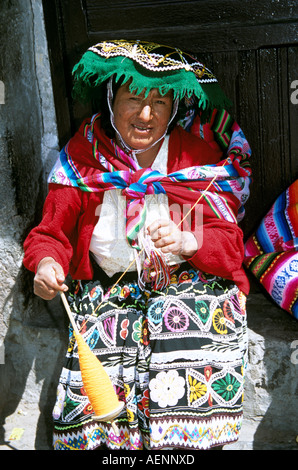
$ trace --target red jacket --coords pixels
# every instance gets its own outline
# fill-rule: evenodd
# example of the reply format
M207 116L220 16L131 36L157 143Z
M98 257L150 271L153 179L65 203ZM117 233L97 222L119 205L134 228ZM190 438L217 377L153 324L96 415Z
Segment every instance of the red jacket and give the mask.
M30 232L24 243L24 249L25 253L23 263L28 270L35 272L40 261L45 257L51 256L63 267L66 276L69 272L73 279L87 280L92 279L93 271L89 255L89 247L93 231L98 219L96 215L96 209L103 201L103 193L85 192L76 188L54 184L50 184L48 193L43 210L43 217L41 223ZM249 293L249 283L242 266L244 253L243 238L243 233L237 224L214 217L204 219L202 244L193 257L186 259L192 266L205 272L231 280L245 293ZM218 162L221 157L220 151L212 149L206 142L194 135L188 133L180 128L176 128L171 135L169 143L168 174L191 166ZM194 234L199 236L196 228L192 227ZM204 213L209 209L204 207ZM233 206L233 197L230 202ZM171 201L169 197L169 206Z

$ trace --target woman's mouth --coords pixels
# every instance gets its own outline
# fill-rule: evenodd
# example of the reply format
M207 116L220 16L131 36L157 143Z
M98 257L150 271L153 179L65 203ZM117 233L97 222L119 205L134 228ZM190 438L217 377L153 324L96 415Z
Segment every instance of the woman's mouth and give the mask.
M140 132L145 133L147 133L151 131L152 129L151 127L145 126L133 125L133 128Z

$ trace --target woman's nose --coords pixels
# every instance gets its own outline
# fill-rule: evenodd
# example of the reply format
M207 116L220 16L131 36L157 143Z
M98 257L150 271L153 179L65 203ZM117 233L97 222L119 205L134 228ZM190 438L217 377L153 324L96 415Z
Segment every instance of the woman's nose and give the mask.
M152 115L152 109L150 104L144 104L141 109L139 115L139 116L142 120L147 121L151 119Z

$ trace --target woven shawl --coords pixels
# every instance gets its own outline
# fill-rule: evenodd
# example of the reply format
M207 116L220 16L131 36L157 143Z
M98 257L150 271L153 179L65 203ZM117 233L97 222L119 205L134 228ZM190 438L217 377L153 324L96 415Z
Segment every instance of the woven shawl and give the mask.
M266 215L262 220L256 231L250 236L245 245L245 254L244 263L270 295L273 300L282 308L298 319L298 180L296 180L284 191L278 197Z
M148 168L141 168L133 158L122 151L114 142L107 139L100 126L100 115L96 114L86 122L62 150L58 159L49 177L49 182L78 188L83 191L92 192L101 192L118 188L122 189L122 193L126 198L126 234L128 242L131 246L139 250L138 240L138 234L144 225L146 217L146 194L167 194L173 202L177 202L180 206L184 204L195 204L199 197L212 209L214 216L235 223L241 220L244 214L244 205L249 195L250 176L251 172L249 164L250 148L239 126L232 120L226 111L218 112L211 127L205 124L200 132L212 132L218 142L225 151L225 158L217 164L198 166L194 166L166 175ZM235 204L232 210L228 201L232 195ZM215 176L216 180L210 185Z

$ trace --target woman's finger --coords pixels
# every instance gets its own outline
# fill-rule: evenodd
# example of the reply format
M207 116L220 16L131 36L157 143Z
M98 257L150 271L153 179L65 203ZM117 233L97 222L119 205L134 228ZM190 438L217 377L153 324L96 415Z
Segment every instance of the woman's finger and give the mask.
M167 236L173 233L177 228L175 224L170 220L163 219L159 219L155 221L148 227L148 233L153 241L154 241Z

